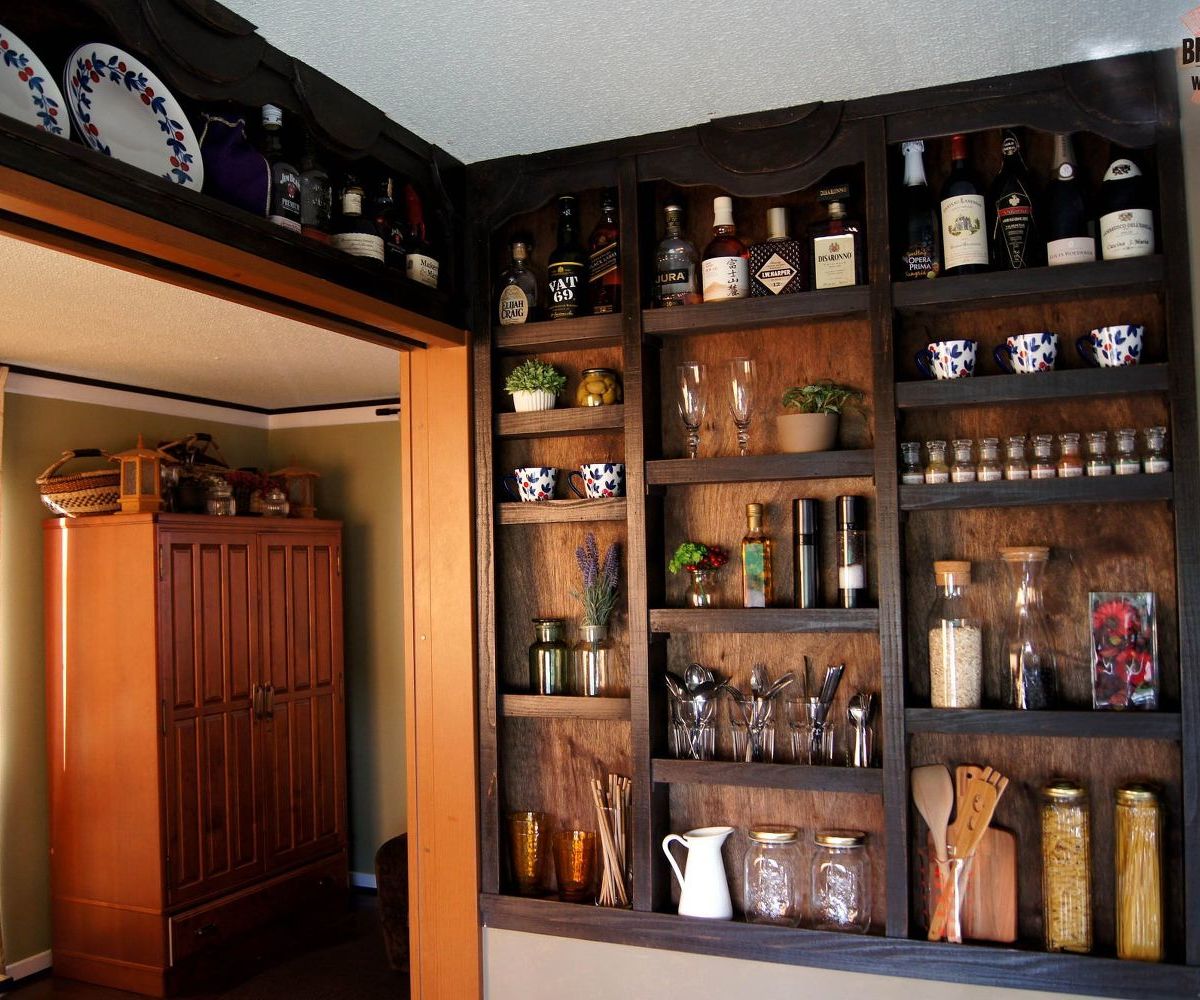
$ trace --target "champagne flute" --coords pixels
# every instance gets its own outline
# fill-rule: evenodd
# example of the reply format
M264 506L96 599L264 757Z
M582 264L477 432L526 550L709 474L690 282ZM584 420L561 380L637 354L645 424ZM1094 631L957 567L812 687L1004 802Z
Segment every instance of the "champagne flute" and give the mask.
M748 455L749 431L753 410L753 394L756 372L755 363L751 358L739 357L730 361L731 377L731 397L729 405L730 411L737 428L739 455L744 456Z
M684 362L678 366L679 385L681 394L678 403L679 414L688 433L689 458L695 459L697 455L701 424L705 415L706 409L704 394L705 365L694 362Z

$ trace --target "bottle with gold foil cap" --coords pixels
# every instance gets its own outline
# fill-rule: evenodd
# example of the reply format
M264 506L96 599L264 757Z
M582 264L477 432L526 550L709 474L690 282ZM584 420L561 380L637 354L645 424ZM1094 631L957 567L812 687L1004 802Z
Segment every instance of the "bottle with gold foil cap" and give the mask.
M746 509L748 529L741 543L741 553L743 573L743 606L749 608L765 608L771 605L773 598L773 584L771 540L763 530L764 504L755 502L748 504Z

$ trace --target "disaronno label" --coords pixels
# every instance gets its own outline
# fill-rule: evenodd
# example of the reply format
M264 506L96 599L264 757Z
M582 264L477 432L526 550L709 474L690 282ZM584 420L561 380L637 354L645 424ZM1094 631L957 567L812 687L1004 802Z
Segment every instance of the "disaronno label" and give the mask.
M986 265L988 261L987 232L984 224L985 200L982 195L967 194L953 196L941 201L942 237L944 261L946 269L967 265Z
M747 297L749 293L749 272L747 259L739 256L709 258L703 261L702 267L703 285L703 298L705 302Z
M854 240L852 235L840 235L838 236L817 237L813 241L814 265L814 285L816 290L855 285L856 266Z
M518 285L509 285L501 293L498 306L498 320L501 325L519 325L527 322L529 315L529 305L528 298Z

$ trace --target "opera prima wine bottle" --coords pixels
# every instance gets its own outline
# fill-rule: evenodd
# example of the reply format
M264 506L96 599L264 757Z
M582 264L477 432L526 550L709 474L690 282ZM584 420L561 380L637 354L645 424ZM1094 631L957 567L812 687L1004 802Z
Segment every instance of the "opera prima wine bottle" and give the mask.
M903 211L905 228L902 238L899 266L899 277L903 280L933 278L938 275L941 265L938 213L927 183L923 159L924 143L919 140L903 143L904 169Z
M558 199L558 231L557 244L549 257L547 278L548 282L548 318L553 320L574 318L584 313L583 303L587 281L588 256L580 242L579 235L577 198L566 194Z
M749 296L749 284L748 249L737 237L733 219L732 198L724 195L714 198L714 215L713 238L705 249L702 266L704 302L743 298Z
M970 167L967 158L967 140L963 134L952 136L952 169L943 186L940 201L941 231L944 271L948 276L986 271L989 263L988 236L985 226L985 200L982 188Z
M1117 155L1114 150L1114 157L1105 174L1101 185L1099 229L1103 259L1107 260L1149 255L1153 253L1155 244L1153 215L1146 183L1139 166L1126 155Z

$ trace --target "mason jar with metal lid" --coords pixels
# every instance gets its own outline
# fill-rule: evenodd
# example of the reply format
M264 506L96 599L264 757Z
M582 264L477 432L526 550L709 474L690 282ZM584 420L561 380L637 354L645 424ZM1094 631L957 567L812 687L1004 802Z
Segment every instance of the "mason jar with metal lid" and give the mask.
M1046 951L1090 952L1092 945L1092 926L1090 872L1090 823L1088 798L1085 790L1074 782L1056 781L1042 789L1042 870L1044 939Z
M871 889L872 877L871 862L866 846L866 835L863 831L841 830L818 831L814 836L816 847L811 866L811 925L814 929L865 933L869 931L871 920Z
M1141 784L1131 784L1118 788L1115 793L1114 842L1116 884L1116 949L1118 958L1158 962L1164 958L1164 941L1161 854L1161 814L1158 792L1152 787Z
M748 830L749 845L744 860L743 908L747 922L792 926L799 925L802 911L801 869L802 865L797 829L789 826L761 825Z
M592 406L613 405L621 403L623 396L619 374L614 370L606 368L590 368L582 371L580 384L576 394L576 405L581 406Z

